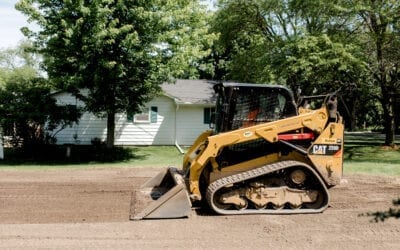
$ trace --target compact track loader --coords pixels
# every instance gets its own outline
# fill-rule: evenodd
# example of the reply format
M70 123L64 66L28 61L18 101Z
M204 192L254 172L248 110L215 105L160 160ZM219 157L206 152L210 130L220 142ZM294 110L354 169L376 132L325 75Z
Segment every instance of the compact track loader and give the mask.
M131 219L158 218L176 218L189 216L193 206L208 206L218 214L271 214L318 213L327 208L329 201L329 188L339 184L342 176L343 148L343 121L337 110L337 94L319 96L303 97L295 104L293 95L286 87L274 85L227 83L220 83L213 86L218 97L216 107L213 129L200 135L184 156L182 170L170 167L151 179L132 195Z

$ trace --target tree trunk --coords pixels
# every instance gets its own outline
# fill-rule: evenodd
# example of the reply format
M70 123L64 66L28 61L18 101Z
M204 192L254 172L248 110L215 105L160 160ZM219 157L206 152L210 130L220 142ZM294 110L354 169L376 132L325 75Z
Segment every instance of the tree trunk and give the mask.
M357 110L359 99L358 94L355 92L349 91L347 94L346 98L342 100L346 103L342 103L343 107L343 112L345 112L341 115L344 117L346 123L344 124L348 127L345 128L349 131L354 131L357 127L358 122L357 118Z
M348 119L350 119L349 124L349 126L348 130L350 131L354 131L357 125L357 111L354 104L353 106L352 104L351 111L351 117Z
M395 120L393 116L391 118L387 120L385 140L385 145L392 146L396 145L395 144L394 142L395 138Z
M395 122L394 107L393 96L389 96L391 95L389 93L386 103L383 104L384 108L385 128L385 145L389 146L393 146L395 141L395 127L396 129Z
M114 137L115 127L115 112L108 112L107 117L107 134L106 147L109 148L109 149L114 147L114 143L115 135Z
M371 17L371 22L372 30L376 36L376 56L378 68L378 76L377 78L381 91L382 98L381 103L384 111L384 115L385 137L385 145L390 146L394 146L395 132L395 125L394 106L394 102L393 100L394 96L391 92L390 84L389 84L387 76L387 65L383 55L385 41L386 29L389 23L382 23L382 19L372 14Z

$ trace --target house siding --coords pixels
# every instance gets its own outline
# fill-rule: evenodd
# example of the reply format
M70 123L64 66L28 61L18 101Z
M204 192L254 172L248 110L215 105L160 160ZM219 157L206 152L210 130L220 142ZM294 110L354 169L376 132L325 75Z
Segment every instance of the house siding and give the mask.
M181 146L192 145L198 135L209 128L209 124L204 124L204 107L210 107L204 105L176 104L174 99L170 97L162 95L145 104L146 107L157 107L157 117L156 122L150 123L136 123L129 119L125 113L117 114L115 120L115 145L175 145L176 141ZM81 144L85 145L90 144L92 140L97 138L105 142L107 131L107 119L98 117L89 112L85 112L78 123L64 129L56 133L57 144ZM63 92L54 94L58 104L68 104L83 107L83 103L70 94Z
M127 120L127 115L123 113L116 115L115 140L115 145L175 145L175 105L172 99L164 96L160 96L147 103L145 107L157 107L157 123L135 123ZM91 113L85 112L82 116L78 124L75 124L60 131L56 134L57 144L79 144L88 145L95 137L105 142L107 131L107 123L106 118L97 117ZM58 104L70 104L82 107L84 104L71 95L66 93L61 93L54 96L57 100Z
M105 118L99 118L90 113L85 112L82 116L78 124L74 124L72 127L68 127L60 131L56 136L57 144L91 144L91 142L94 138L98 138L104 141L106 137L106 129L107 123Z
M174 145L175 117L175 109L173 100L164 96L160 96L147 103L145 106L148 107L157 106L157 123L136 123L128 121L126 113L117 114L115 122L115 145ZM56 134L57 144L90 144L95 137L105 142L107 131L107 123L106 118L97 117L91 113L85 112L78 123L64 129ZM69 104L83 106L82 102L78 101L69 94L63 93L55 96L59 104Z
M177 140L178 144L183 145L192 145L199 135L201 133L209 129L209 124L204 124L204 110L205 106L201 105L190 106L188 105L179 106L179 108L177 115Z
M67 127L60 131L56 133L57 144L91 144L92 139L98 138L104 141L106 137L106 129L107 123L106 118L101 118L97 117L91 113L85 112L80 119L78 124L74 124L72 127ZM84 103L73 96L65 92L53 95L59 105L76 105L79 107L83 107ZM83 95L85 92L83 90Z
M157 107L157 123L136 123L127 121L127 117L126 114L119 114L116 119L116 124L115 145L174 145L174 137L175 109L173 100L164 96L160 96L147 103L145 107Z

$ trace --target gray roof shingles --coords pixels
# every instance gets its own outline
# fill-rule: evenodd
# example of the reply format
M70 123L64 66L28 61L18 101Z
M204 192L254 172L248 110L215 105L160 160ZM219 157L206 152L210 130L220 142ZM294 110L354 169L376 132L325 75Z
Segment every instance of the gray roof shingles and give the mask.
M179 79L174 83L164 83L161 87L165 95L170 97L174 99L176 103L181 104L215 104L216 98L213 87L216 82L208 80L185 80Z

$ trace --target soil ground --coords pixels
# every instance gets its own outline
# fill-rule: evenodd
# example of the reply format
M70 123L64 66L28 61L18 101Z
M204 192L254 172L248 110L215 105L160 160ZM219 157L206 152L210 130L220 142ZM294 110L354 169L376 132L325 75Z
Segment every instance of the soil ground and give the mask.
M39 248L74 249L80 248L133 249L251 249L400 249L400 220L390 219L382 223L370 222L371 217L359 216L361 213L386 210L392 205L391 201L400 196L400 177L384 177L360 175L346 175L340 185L331 189L331 198L330 207L322 213L307 215L255 215L233 216L197 215L193 211L193 216L187 219L129 221L131 194L146 180L157 173L161 169L143 168L95 168L81 170L74 169L54 170L0 170L0 248L13 249L35 249Z

